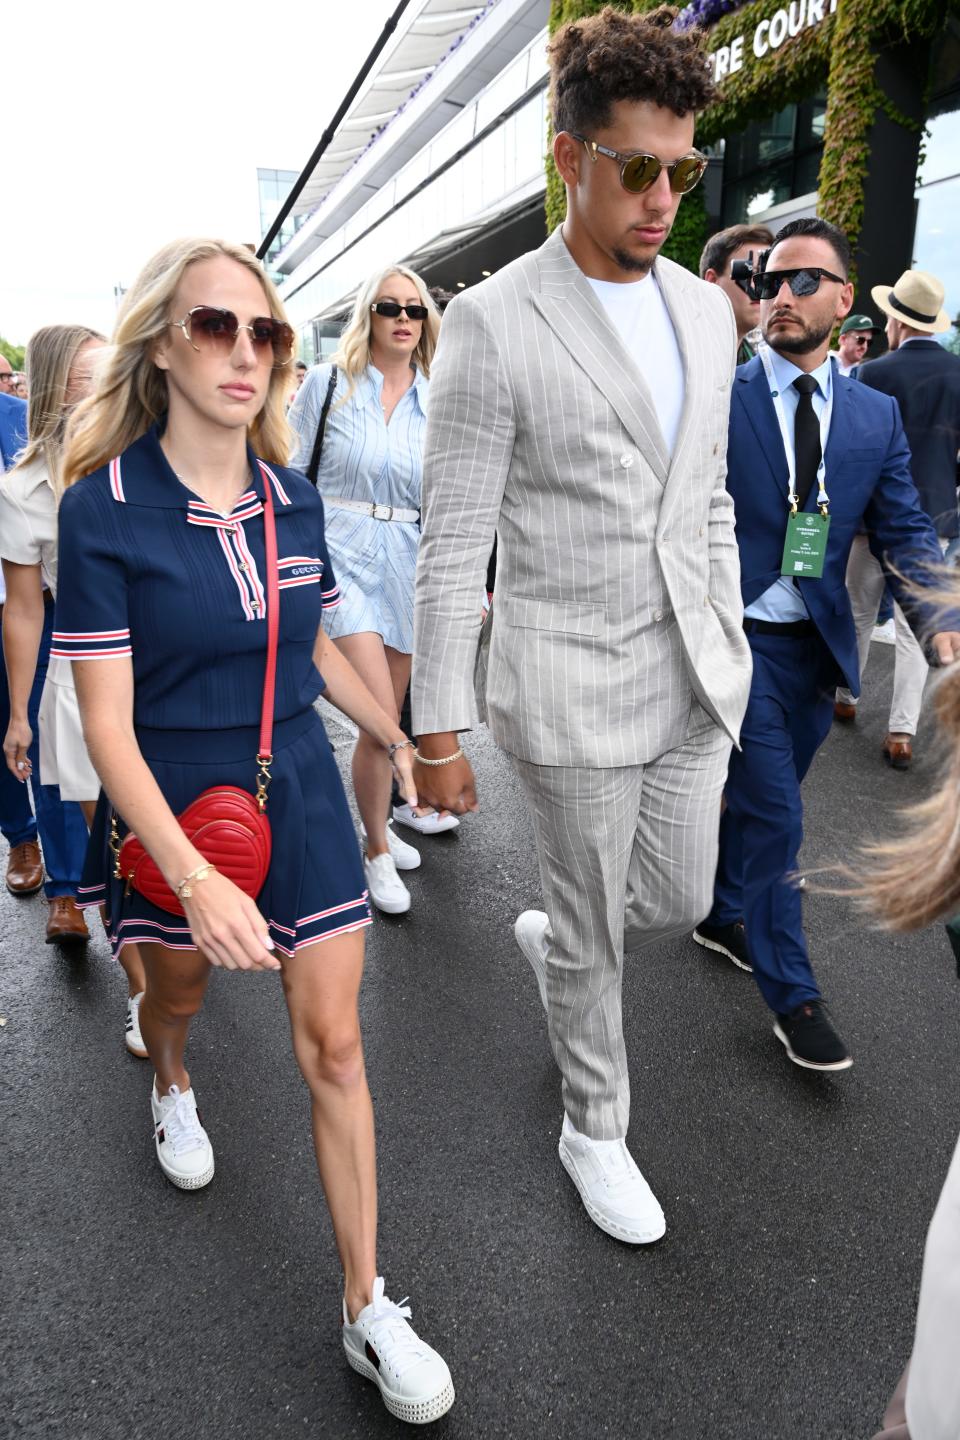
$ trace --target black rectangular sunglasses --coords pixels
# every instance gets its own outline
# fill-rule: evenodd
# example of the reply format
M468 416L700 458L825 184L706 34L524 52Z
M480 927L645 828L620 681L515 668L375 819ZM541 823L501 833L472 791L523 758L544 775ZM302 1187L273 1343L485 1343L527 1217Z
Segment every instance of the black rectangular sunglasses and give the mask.
M387 318L396 319L404 312L410 320L422 321L426 319L429 312L426 306L418 304L403 305L390 301L379 301L371 304L371 311Z
M827 279L843 285L847 282L842 277L821 267L806 267L802 268L760 272L752 277L752 285L754 298L768 301L774 299L785 282L789 284L790 290L795 297L800 298L814 294L819 288L822 279Z

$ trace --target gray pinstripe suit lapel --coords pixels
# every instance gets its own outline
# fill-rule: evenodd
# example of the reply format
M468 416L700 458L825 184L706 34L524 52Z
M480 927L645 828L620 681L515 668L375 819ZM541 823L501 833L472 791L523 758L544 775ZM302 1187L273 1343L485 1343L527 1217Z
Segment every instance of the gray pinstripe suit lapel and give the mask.
M655 264L655 273L672 321L681 355L684 373L684 402L677 438L672 457L659 522L661 527L667 524L674 506L683 495L695 438L703 435L703 420L712 399L707 360L698 330L700 307L695 287L676 282L668 267Z
M608 401L662 484L667 482L669 457L648 386L583 274L570 255L558 228L540 250L540 292L532 294L533 303L570 354Z

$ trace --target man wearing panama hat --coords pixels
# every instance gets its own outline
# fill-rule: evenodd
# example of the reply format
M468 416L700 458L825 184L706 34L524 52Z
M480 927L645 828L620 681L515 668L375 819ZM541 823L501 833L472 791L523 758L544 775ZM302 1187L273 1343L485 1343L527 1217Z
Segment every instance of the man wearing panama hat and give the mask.
M894 286L878 285L871 290L872 300L887 317L886 333L891 352L858 371L860 382L897 399L911 452L911 472L924 509L932 521L944 551L959 532L957 503L957 458L960 447L960 358L946 351L933 337L950 329L952 323L943 307L944 285L932 274L919 270L905 271ZM917 729L929 666L900 609L895 607L896 651L894 682L888 733L883 744L883 757L896 769L907 769L912 761L912 741ZM846 579L856 626L862 675L885 582L885 575L864 534L854 539ZM837 690L836 718L849 721L855 718L857 701L848 690Z

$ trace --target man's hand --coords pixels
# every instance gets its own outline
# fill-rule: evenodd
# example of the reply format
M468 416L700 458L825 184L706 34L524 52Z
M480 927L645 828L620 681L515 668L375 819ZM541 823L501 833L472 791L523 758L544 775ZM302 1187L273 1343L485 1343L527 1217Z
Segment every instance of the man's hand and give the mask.
M459 815L479 810L473 773L468 760L462 757L446 765L432 766L414 762L414 780L420 805L431 805L439 811L447 810ZM422 736L418 738L418 751L428 759L440 759L453 754L460 748L456 732Z
M936 633L931 640L932 648L942 666L948 665L960 658L960 632L949 631Z

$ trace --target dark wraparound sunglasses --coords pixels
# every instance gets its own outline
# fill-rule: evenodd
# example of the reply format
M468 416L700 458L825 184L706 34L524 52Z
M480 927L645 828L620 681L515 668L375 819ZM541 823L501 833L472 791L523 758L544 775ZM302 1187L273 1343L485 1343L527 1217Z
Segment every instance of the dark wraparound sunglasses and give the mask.
M766 301L774 299L785 282L789 284L790 290L795 297L800 298L812 295L818 291L822 278L841 284L847 283L843 278L821 267L804 267L806 268L774 271L764 271L753 276L753 293L757 299Z
M667 172L671 189L674 193L685 194L692 190L700 181L708 166L708 158L695 151L667 165L657 157L646 152L622 153L604 146L571 130L571 137L583 144L594 163L599 155L604 155L620 163L620 180L623 187L631 193L642 193L654 184L663 170Z
M418 304L404 305L389 301L371 303L371 311L387 318L396 319L404 312L410 320L421 321L426 319L429 312L426 306Z
M260 361L269 354L272 366L278 368L288 364L292 356L295 338L292 328L284 322L268 316L255 318L249 325L241 325L236 315L230 310L201 305L192 308L182 320L167 322L182 329L186 339L197 352L227 354L233 350L241 330L249 331L251 343Z

